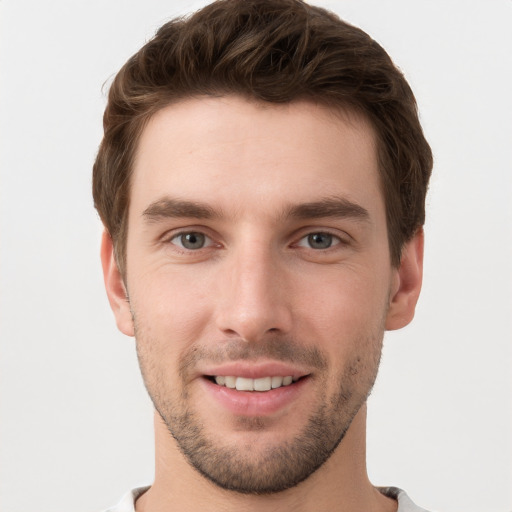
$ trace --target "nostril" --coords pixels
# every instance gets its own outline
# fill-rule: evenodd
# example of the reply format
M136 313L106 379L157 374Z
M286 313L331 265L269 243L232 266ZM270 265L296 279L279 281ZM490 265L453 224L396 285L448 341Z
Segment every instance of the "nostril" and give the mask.
M234 337L240 337L238 333L235 330L231 329L225 329L224 332L224 334L230 337L236 336Z

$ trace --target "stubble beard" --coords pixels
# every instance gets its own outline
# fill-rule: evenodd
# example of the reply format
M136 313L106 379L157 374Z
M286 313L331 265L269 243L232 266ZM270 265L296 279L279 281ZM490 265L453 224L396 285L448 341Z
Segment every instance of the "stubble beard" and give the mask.
M170 391L165 369L151 353L151 348L155 346L150 339L145 339L143 330L136 325L137 353L145 385L156 409L189 464L211 482L223 489L245 494L262 495L277 493L296 486L311 475L326 462L342 441L355 416L371 392L377 373L382 348L383 328L358 342L368 352L362 352L368 359L357 356L347 364L339 377L335 393L317 400L318 406L310 415L302 431L292 439L278 445L268 443L256 454L249 442L245 445L220 443L207 430L189 399L186 382L194 361L202 358L206 352L193 348L180 361L181 390L178 396ZM289 361L316 360L317 367L328 367L325 358L317 349L302 349L292 342L281 339L275 339L266 344L262 343L252 346L243 341L233 345L229 355L216 353L214 358L252 359L262 355ZM265 418L241 418L240 426L252 432L265 429ZM326 370L324 379L328 379Z

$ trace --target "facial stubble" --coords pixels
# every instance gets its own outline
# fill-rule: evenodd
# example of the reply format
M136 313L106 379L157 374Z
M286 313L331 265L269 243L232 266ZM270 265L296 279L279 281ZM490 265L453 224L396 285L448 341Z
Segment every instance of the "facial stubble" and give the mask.
M196 362L202 360L256 360L260 356L290 362L315 361L317 389L328 389L328 359L316 348L305 348L291 340L274 337L254 345L243 341L231 342L221 352L192 347L179 360L180 389L179 394L170 389L167 370L158 364L159 359L152 351L156 344L145 336L147 332L138 325L134 316L137 344L137 352L144 382L156 410L188 463L207 479L223 489L245 494L262 495L280 492L295 486L305 480L326 462L342 441L355 416L370 394L377 374L382 346L383 330L382 323L374 333L362 337L354 342L364 350L347 362L337 380L336 391L329 396L318 394L315 409L311 412L301 432L286 441L277 444L267 441L256 454L252 442L240 443L219 442L212 434L194 409L188 391L188 384ZM237 427L252 435L268 435L266 418L238 418Z

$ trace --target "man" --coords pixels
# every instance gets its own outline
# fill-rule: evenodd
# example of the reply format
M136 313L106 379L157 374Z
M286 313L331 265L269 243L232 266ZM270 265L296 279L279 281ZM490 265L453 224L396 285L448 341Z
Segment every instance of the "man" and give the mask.
M376 379L384 331L403 327L412 320L422 281L424 202L433 159L423 136L412 91L383 49L366 34L326 11L295 0L229 0L213 3L190 17L169 22L120 70L111 87L104 119L104 135L94 168L94 200L105 227L101 253L107 292L120 331L135 338L144 382L155 407L156 472L154 485L129 492L114 511L206 510L345 511L420 511L402 490L374 488L367 478L365 462L366 400Z

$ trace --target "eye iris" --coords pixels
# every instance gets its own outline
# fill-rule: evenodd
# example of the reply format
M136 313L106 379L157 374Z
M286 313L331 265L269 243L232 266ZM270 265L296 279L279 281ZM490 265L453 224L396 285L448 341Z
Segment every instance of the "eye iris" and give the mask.
M315 249L322 249L329 248L332 244L332 235L325 233L315 233L308 235L308 242L311 247Z
M192 233L181 234L181 242L183 246L188 249L199 249L203 247L205 242L205 237L202 233L190 232Z

